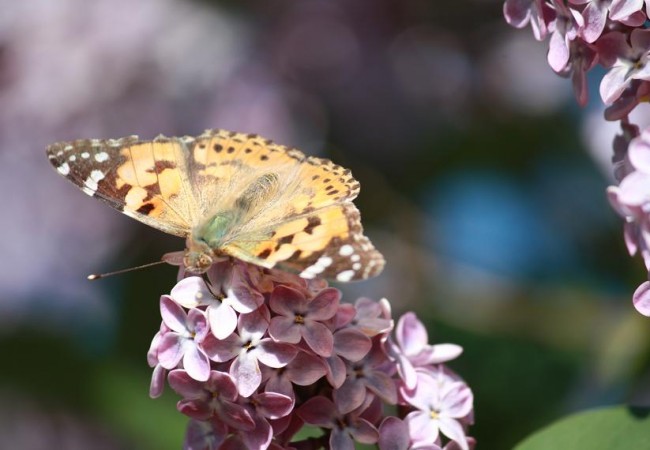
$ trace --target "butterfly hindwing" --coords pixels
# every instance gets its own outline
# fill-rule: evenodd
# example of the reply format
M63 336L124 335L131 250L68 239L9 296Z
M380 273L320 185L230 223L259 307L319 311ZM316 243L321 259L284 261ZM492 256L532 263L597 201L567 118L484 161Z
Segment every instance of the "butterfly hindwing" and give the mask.
M278 266L299 273L301 277L309 279L319 277L334 279L344 282L367 278L378 274L384 267L384 258L363 234L359 212L353 204L347 203L329 206L305 215L288 218L283 222L250 235L244 235L223 250L236 257L264 267Z

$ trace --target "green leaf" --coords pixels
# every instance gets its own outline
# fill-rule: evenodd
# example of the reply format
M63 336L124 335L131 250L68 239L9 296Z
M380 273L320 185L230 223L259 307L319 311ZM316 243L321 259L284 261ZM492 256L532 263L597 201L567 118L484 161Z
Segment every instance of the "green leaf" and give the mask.
M579 450L583 449L596 450L637 449L650 448L650 408L618 406L587 411L568 416L544 428L530 436L514 448L518 450L532 450L565 449Z

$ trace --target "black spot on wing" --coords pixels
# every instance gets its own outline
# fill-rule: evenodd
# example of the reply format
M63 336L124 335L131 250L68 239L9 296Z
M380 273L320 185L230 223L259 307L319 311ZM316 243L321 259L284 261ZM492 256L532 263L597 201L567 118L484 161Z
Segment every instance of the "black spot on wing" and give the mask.
M308 234L312 234L314 229L322 223L320 218L317 216L310 216L308 219L308 223L304 230L304 232Z
M148 215L155 207L152 203L146 203L136 210L136 212L144 215Z

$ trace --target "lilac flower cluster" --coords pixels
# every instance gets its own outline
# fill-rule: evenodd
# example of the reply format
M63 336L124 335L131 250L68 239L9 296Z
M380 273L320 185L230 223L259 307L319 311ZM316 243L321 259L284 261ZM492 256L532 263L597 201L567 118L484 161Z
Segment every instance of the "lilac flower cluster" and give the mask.
M620 184L608 187L608 196L613 207L625 220L625 241L630 255L640 253L650 272L650 128L642 129L630 122L629 115L636 106L650 99L650 29L645 28L650 12L650 1L635 0L505 0L504 15L509 24L519 28L531 25L535 38L540 41L549 36L548 63L557 74L572 77L574 90L578 103L584 106L588 99L586 73L598 63L608 70L600 84L600 96L605 106L605 119L621 122L621 134L616 137L613 144L613 162L615 179ZM646 281L638 288L633 297L634 306L643 315L650 316L650 282Z
M462 348L452 344L429 345L426 329L413 313L403 315L394 328L389 302L360 298L353 304L341 303L341 293L322 280L305 280L293 274L263 269L227 258L214 264L204 277L180 275L180 279L169 295L162 295L160 302L162 324L151 345L147 360L153 369L150 395L155 398L162 394L166 381L182 398L177 405L178 411L190 417L185 442L185 449L247 449L302 450L325 448L341 450L354 449L354 443L376 444L383 450L429 449L466 450L473 447L475 441L465 435L473 420L473 395L466 383L443 364L460 355ZM296 441L296 434L306 425L321 429L321 435Z

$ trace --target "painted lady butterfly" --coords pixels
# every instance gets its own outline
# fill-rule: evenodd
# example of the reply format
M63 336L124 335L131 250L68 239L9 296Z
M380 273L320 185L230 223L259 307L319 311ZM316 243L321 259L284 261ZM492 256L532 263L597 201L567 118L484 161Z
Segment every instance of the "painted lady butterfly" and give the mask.
M59 142L48 147L47 156L57 171L90 195L99 198L123 213L159 230L188 239L183 261L187 270L194 273L204 273L216 257L229 256L267 268L278 267L297 272L306 280L319 276L345 282L375 276L383 269L384 259L363 234L359 211L352 202L359 192L359 185L349 171L325 159L305 156L302 152L276 144L259 136L218 130L208 130L197 137L158 137L149 141L133 136L118 139Z

